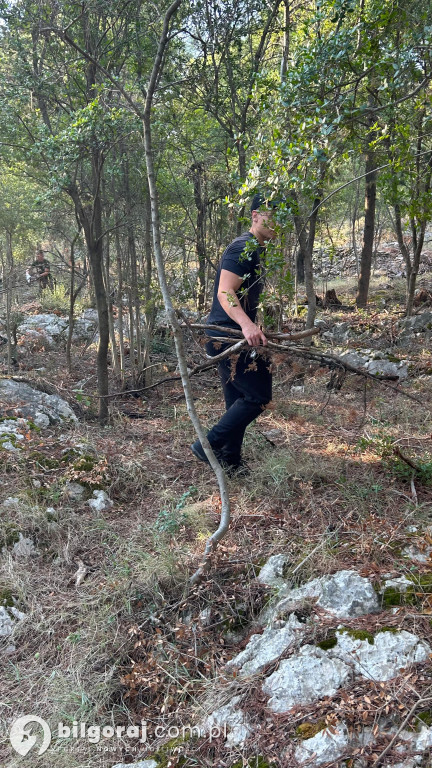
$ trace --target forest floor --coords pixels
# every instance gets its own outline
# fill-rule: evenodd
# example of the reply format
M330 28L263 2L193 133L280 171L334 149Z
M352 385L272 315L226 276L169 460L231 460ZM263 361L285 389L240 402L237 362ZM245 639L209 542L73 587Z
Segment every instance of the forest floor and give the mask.
M338 392L326 388L332 372L316 364L277 355L273 404L248 431L244 454L252 474L229 480L232 520L229 532L217 550L210 573L201 585L191 588L187 581L199 564L206 540L219 524L220 500L212 470L192 457L189 446L195 437L186 411L180 383L165 384L148 392L143 400L129 397L113 400L111 425L103 428L91 417L95 382L94 349L74 349L73 373L68 375L63 350L35 353L31 367L45 366L44 378L55 383L58 394L71 398L79 388L84 418L74 427L31 432L20 454L3 455L1 499L13 496L23 500L13 519L0 513L0 550L18 530L35 542L39 555L23 562L4 551L0 571L0 597L12 594L28 618L15 633L16 652L8 656L0 685L1 717L6 722L21 714L33 713L51 722L126 725L147 722L147 743L121 737L108 740L109 748L82 739L54 740L48 753L50 768L99 768L146 758L165 740L168 726L194 724L204 715L213 681L225 662L243 648L272 590L253 580L270 554L287 553L297 583L349 567L379 584L385 575L417 574L423 578L416 603L399 606L390 621L431 641L432 589L424 586L432 575L432 561L416 564L402 552L410 544L427 553L432 540L428 525L432 523L432 354L421 334L396 356L410 361L410 377L402 383L373 381L348 373ZM185 755L172 748L165 765L229 767L246 756L261 755L278 767L282 746L300 722L284 718L237 754L225 752L222 741L193 743ZM378 350L392 346L396 338L403 281L395 281L394 294L387 290L383 307L382 284L373 286L368 312L319 312L330 324L346 322L369 335L361 345ZM197 408L205 426L210 426L222 412L222 397L215 370L192 379ZM107 491L115 506L100 514L63 496L64 483L71 480ZM373 722L374 700L369 688L354 693L345 710L354 717L361 702L364 723ZM80 471L61 461L64 450L79 444L93 460ZM388 704L403 716L412 704L408 685ZM389 612L368 617L369 625L359 619L353 625L371 631L389 623ZM23 762L5 743L0 749L0 765L15 768ZM313 642L324 639L339 623L324 621ZM352 304L352 286L336 284L342 301ZM252 681L249 700L251 711L263 706ZM86 577L77 588L75 576L80 560L87 568ZM34 767L47 765L46 756L32 758ZM164 737L155 736L156 725L165 726ZM400 458L397 447L418 469Z

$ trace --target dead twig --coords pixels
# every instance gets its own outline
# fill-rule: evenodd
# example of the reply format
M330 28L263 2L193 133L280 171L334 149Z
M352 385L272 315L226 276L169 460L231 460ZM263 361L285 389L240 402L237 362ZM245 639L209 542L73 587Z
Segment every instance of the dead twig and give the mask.
M247 344L246 340L242 339L218 355L208 358L208 361L197 366L190 370L189 371L189 376L192 376L211 368L218 364L222 360L239 351ZM100 396L106 399L133 394L139 394L167 382L173 382L181 380L181 376L175 376L173 377L167 377L143 388L114 393L108 395Z
M432 697L431 696L419 699L412 707L405 718L398 730L389 743L385 749L380 754L372 765L372 768L374 768L390 750L400 734L403 730L410 720L416 709L426 703L432 701Z

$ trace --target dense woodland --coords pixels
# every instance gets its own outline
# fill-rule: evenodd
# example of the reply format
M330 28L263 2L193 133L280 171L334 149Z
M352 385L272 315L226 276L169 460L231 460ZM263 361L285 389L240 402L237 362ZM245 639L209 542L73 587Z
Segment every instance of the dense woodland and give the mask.
M2 0L0 10L0 423L16 420L18 435L0 432L0 640L7 642L5 673L0 682L0 733L7 733L12 717L31 712L47 719L111 724L195 722L239 693L256 728L234 751L224 743L158 741L137 751L134 741L120 738L112 755L97 754L91 743L80 755L57 741L46 757L33 753L32 765L59 768L107 768L153 757L143 768L295 768L302 764L296 747L304 726L316 733L343 718L350 728L371 727L376 743L349 742L343 757L309 764L357 767L431 765L432 730L423 762L398 762L397 741L381 726L384 715L401 727L432 723L430 671L420 665L388 683L376 678L352 682L340 698L299 705L293 714L271 715L256 676L242 683L220 671L253 637L277 587L256 577L267 558L283 552L289 559L283 574L295 586L351 568L371 583L380 601L373 609L344 617L354 638L372 646L375 632L416 632L423 643L431 642L432 482L431 418L432 258L432 7L428 0L179 0L169 3L113 0ZM267 245L260 322L273 339L274 402L246 435L252 474L244 481L228 479L213 456L210 468L197 465L187 447L223 407L217 374L203 352L202 324L210 308L217 265L228 242L250 226L250 200L258 192L275 205L276 239ZM28 422L22 395L12 409L6 387L31 385L39 392L64 398L71 408L71 422ZM305 640L327 651L344 622L303 601L294 616L307 627ZM43 291L25 278L39 248L50 263L53 283ZM61 324L48 341L30 321L45 315ZM388 575L409 579L405 598L383 586ZM24 764L8 747L0 747L0 767ZM8 609L15 630L1 630ZM259 670L273 673L276 657Z
M371 264L378 232L390 230L405 260L408 316L412 306L427 224L431 215L431 167L430 138L431 16L429 3L342 3L179 2L158 10L149 3L99 4L4 3L1 57L1 138L2 156L1 251L4 289L9 295L36 243L45 243L61 264L62 280L74 298L90 279L99 315L100 341L98 356L99 395L108 393L107 350L111 343L113 373L125 381L123 338L115 339L112 320L113 295L126 297L130 316L131 344L136 350L136 367L131 373L136 384L150 363L150 348L156 312L163 304L154 257L164 271L175 306L206 311L216 264L226 243L247 224L248 200L257 189L282 200L278 214L280 237L267 256L269 283L264 301L290 311L295 288L305 285L308 302L307 326L311 328L316 313L312 253L316 246L336 256L336 247L342 243L355 249L358 273L357 307L367 307ZM101 419L107 419L106 407L101 406Z

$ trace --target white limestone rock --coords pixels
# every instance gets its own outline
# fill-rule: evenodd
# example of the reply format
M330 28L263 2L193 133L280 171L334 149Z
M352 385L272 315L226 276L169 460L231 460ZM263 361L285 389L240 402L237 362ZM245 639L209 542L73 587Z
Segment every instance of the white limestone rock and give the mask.
M330 658L327 652L310 645L305 645L296 656L280 662L279 669L267 678L263 686L263 692L270 696L268 704L272 711L280 713L290 711L294 706L312 703L325 696L333 696L339 688L347 682L352 675L352 671L348 665L336 658Z
M421 564L427 563L431 563L432 550L432 546L425 546L424 548L420 549L414 545L410 545L402 550L402 555L407 557L414 562Z
M91 499L87 502L90 507L96 512L102 512L107 510L113 507L113 502L105 491L101 490L95 490L93 493L93 499Z
M8 379L4 379L0 381L0 396L3 401L18 408L25 418L31 418L36 424L38 419L41 424L41 414L46 416L51 424L56 424L62 422L77 422L77 418L72 410L66 401L56 395L50 395L33 388L28 384L23 382L18 382ZM42 421L46 426L46 418Z
M400 380L408 378L408 369L405 363L401 362L397 363L384 359L382 360L371 360L365 367L368 372L369 373L376 376L388 376L397 378Z
M133 763L124 764L126 763L118 763L111 768L158 768L158 764L155 760L151 759L141 761L131 764Z
M342 618L352 618L378 611L379 607L378 597L369 580L359 575L356 571L348 570L343 570L332 575L318 578L311 581L294 590L284 592L284 597L267 615L270 620L297 609L306 598L317 598L317 605L332 615Z
M279 587L288 583L284 577L284 572L288 563L288 557L282 554L278 554L270 557L261 569L257 578L257 581L263 584Z
M0 637L9 637L13 632L16 623L26 618L26 615L13 606L0 606Z
M82 501L85 495L86 491L85 487L78 483L73 482L69 482L65 485L63 493L65 497L72 501Z
M405 729L397 735L399 744L395 747L395 751L399 753L403 758L402 762L395 763L391 768L413 768L423 763L423 756L427 749L429 751L432 745L432 729L422 725L421 732L417 733ZM395 734L398 730L395 725L392 730ZM404 742L402 745L400 742Z
M257 673L261 671L270 663L276 660L291 646L301 637L301 633L305 631L305 625L299 622L293 613L284 626L280 628L275 628L267 627L262 634L256 634L251 637L245 649L240 653L226 665L226 670L238 669L238 677L244 677L249 676Z
M349 744L349 736L347 727L345 723L341 722L336 726L330 728L326 728L319 732L314 736L301 742L297 747L295 751L295 757L300 765L307 764L309 768L314 768L328 762L339 760L344 754Z
M29 331L39 331L53 338L57 338L63 335L68 325L68 321L66 318L53 314L46 314L29 315L25 319L18 327L18 333L24 335Z
M0 637L6 637L12 634L13 628L13 623L12 618L7 610L4 606L0 606Z
M432 312L427 311L411 317L404 318L399 322L399 326L404 334L408 335L417 332L421 332L432 328Z
M6 419L0 422L0 446L5 450L16 453L20 451L20 445L24 440L24 435L29 429L29 424L25 419L20 418L18 419Z
M44 330L39 330L28 328L21 332L21 335L19 339L19 349L21 356L25 356L30 351L39 350L43 349L48 350L55 346L55 341L53 337Z
M362 368L366 366L369 362L369 358L355 351L349 350L348 351L339 355L340 358L349 365L358 368Z
M226 746L231 747L242 747L247 739L252 733L252 728L251 723L247 715L241 710L240 705L243 696L234 696L228 703L220 707L207 717L200 727L201 733L206 734L210 733L215 734L215 730L219 729L222 735L226 730Z
M414 663L422 662L427 660L431 651L430 646L415 635L404 630L395 633L389 631L379 632L375 635L373 644L366 640L355 639L349 632L341 630L336 633L337 639L337 645L328 651L328 655L334 659L338 659L351 667L357 675L376 681L387 681L399 675L401 670Z
M32 539L23 536L21 532L19 534L19 540L14 544L12 548L12 552L13 556L19 559L28 559L38 555L38 551Z
M75 319L73 330L73 340L77 341L88 340L95 336L98 328L98 314L96 309L86 309L80 316Z
M403 575L402 576L393 578L389 578L385 580L380 591L382 595L385 591L385 590L390 588L399 591L400 593L404 593L411 587L413 587L413 582Z
M0 506L4 509L7 510L14 510L18 509L21 505L21 500L17 497L7 497L6 499L2 501Z

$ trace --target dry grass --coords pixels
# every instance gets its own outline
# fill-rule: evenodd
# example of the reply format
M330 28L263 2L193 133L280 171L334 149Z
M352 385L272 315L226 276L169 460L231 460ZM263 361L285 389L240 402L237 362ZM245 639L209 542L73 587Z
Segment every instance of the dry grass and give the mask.
M384 436L398 441L416 462L428 455L432 427L430 377L411 379L407 387L423 401L421 406L379 385L348 376L340 392L330 393L326 388L330 373L294 360L294 369L281 362L275 389L274 406L248 431L245 450L253 471L250 478L231 480L232 520L230 531L216 554L209 580L191 591L187 577L196 568L207 536L217 526L220 506L211 470L195 461L187 449L193 435L178 387L163 386L141 405L147 417L132 421L122 414L120 404L110 429L85 422L73 430L34 434L20 457L9 457L4 470L1 497L18 496L21 502L13 512L0 511L0 540L8 545L0 563L0 595L8 589L28 618L15 631L16 652L7 657L0 687L3 734L16 715L33 712L53 723L85 720L90 723L126 725L144 718L155 723L190 722L209 707L209 685L213 696L226 696L236 682L216 690L213 681L225 663L244 645L272 591L253 581L265 559L276 552L286 553L297 584L351 566L378 583L385 573L413 573L413 566L401 553L407 543L426 546L425 528L432 518L432 487L414 478L401 478L374 447ZM81 443L107 466L104 485L115 502L113 509L95 515L85 504L67 501L62 494L68 467L41 468L29 456L35 449L57 458L63 449ZM131 740L119 739L116 753L100 753L90 744L79 754L57 741L49 751L49 766L55 768L100 768L144 755L131 751ZM193 383L204 422L223 410L214 372ZM402 609L393 621L431 639L426 599L414 609ZM238 757L225 755L220 744L214 752L208 747L191 747L187 766L231 765ZM20 561L11 554L11 531L32 537L40 553L28 561ZM245 693L250 711L262 716L266 703L254 681ZM84 377L90 362L83 358L73 376L59 382L68 390ZM373 320L378 328L367 346L384 344L386 314ZM23 762L5 746L0 748L0 763L16 768ZM304 393L291 394L288 383L294 373L304 377ZM81 560L89 569L82 586L76 587L74 575ZM418 349L410 348L410 357L426 365L429 359L419 340ZM272 723L278 737L292 732L293 723ZM264 744L250 743L250 755L262 752ZM367 694L366 689L352 694L354 703ZM47 765L45 757L35 757L33 766ZM59 366L59 356L53 353L52 368ZM373 442L368 447L360 442L365 437ZM333 703L322 714L329 718Z

